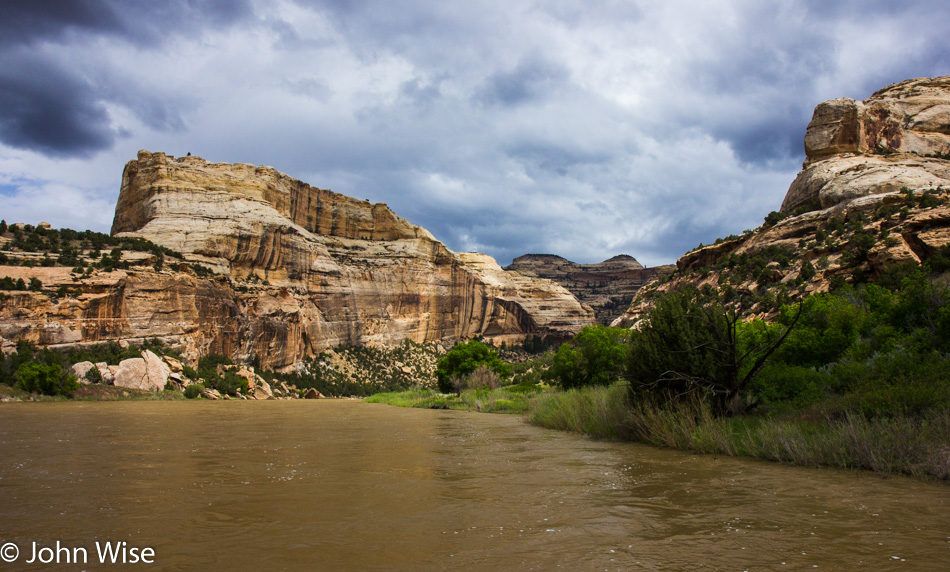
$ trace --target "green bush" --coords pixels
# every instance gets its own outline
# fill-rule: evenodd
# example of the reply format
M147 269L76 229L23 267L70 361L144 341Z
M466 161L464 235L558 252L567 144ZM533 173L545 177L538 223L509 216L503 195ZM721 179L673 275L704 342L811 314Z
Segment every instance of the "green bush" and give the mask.
M702 290L689 286L670 293L658 300L639 329L631 334L627 373L634 402L646 398L663 402L675 402L685 398L709 400L717 414L735 414L756 406L753 381L796 324L798 314L784 325L769 326L760 321L742 322L742 306L737 302L728 306L720 301L715 290L708 288Z
M198 383L194 383L185 387L183 393L185 398L194 399L200 397L204 386Z
M477 339L470 341L458 344L438 361L435 373L438 381L438 388L443 393L460 393L458 383L453 378L462 379L472 375L481 365L494 372L501 378L505 379L509 377L511 373L510 367L499 358L496 351Z
M17 386L25 391L52 396L57 395L70 395L79 387L76 377L57 364L44 364L31 361L20 365L16 370Z

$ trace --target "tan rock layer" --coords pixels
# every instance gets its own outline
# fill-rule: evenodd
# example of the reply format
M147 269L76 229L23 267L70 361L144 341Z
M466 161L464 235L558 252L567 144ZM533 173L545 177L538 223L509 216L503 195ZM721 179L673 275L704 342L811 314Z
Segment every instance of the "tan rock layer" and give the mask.
M880 194L902 189L921 190L950 184L950 167L938 158L950 155L950 76L909 80L884 88L862 102L844 98L823 102L817 106L805 136L806 159L802 171L791 185L780 209L788 214L803 206L827 208L844 201L871 194Z
M184 254L188 263L205 265L221 275L205 280L168 262L161 271L141 269L104 273L82 280L82 296L54 302L47 294L21 292L0 303L0 335L8 340L27 339L45 344L70 344L109 340L159 337L180 345L189 361L208 353L222 353L242 361L257 357L266 368L289 368L301 360L338 345L394 346L407 338L416 342L451 342L478 336L513 343L532 335L564 340L593 321L593 312L555 282L504 272L490 256L454 253L424 230L396 216L388 208L311 187L267 167L209 163L197 157L176 158L144 151L126 166L113 229L116 234L142 237ZM30 272L44 271L43 283L48 290L63 284L75 288L67 268L21 269Z
M646 268L632 257L625 255L620 255L600 263L592 264L578 264L559 256L546 254L530 254L517 257L505 269L530 277L547 278L560 284L573 293L581 302L590 306L594 310L597 323L609 324L623 313L630 304L636 294L644 285L662 274L672 272L673 266Z

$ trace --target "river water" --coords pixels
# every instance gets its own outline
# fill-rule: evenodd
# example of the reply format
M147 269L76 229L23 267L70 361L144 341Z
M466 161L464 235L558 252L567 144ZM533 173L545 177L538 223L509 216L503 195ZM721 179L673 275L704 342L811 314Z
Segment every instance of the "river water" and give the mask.
M20 551L14 564L0 563L0 570L495 570L856 570L946 570L950 561L950 486L842 471L796 468L776 464L683 453L630 444L604 442L529 426L515 416L408 409L350 401L302 401L256 402L144 402L5 404L0 408L0 543L13 543ZM126 565L101 564L98 552L126 541L126 562L143 557L154 562ZM4 545L1 556L12 558L14 549Z

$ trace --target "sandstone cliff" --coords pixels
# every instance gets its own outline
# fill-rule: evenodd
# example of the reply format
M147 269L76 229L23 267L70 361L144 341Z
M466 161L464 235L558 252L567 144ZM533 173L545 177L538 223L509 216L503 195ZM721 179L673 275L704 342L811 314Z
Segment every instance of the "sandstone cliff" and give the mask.
M546 278L557 282L573 293L581 302L588 305L594 310L597 321L603 324L609 324L623 313L628 307L639 289L659 275L673 271L674 266L670 265L650 268L646 268L633 257L626 255L619 255L603 262L592 264L578 264L556 255L544 254L528 254L516 258L505 270L517 272L523 276Z
M760 229L688 252L677 261L677 271L667 280L656 281L644 288L615 326L632 326L649 307L652 296L684 283L718 285L749 300L751 313L768 314L779 304L815 292L826 291L841 284L880 279L902 265L912 265L927 261L950 243L950 76L909 80L881 89L863 102L843 98L818 104L805 135L806 159L801 172L791 184L779 213L772 213Z
M77 277L67 268L0 267L0 276L42 275L43 291L13 293L0 302L0 336L9 340L28 339L45 345L156 337L182 346L188 356L219 352L245 362L257 357L265 368L286 368L320 352L339 345L393 346L404 340L450 343L479 335L497 341L516 342L528 335L565 339L593 320L593 313L564 288L550 281L504 272L490 256L453 253L424 229L399 218L385 204L373 204L312 187L268 167L214 163L192 156L179 158L145 151L126 165L112 231L119 238L143 238L182 254L184 262L163 264L148 256L130 268ZM48 294L60 286L82 290L79 296L62 299ZM209 267L217 276L200 277L194 271Z
M950 165L946 160L950 155L950 75L941 78L908 80L882 89L863 102L846 99L838 99L821 103L816 108L805 135L806 160L802 170L790 187L781 208L782 212L790 213L801 207L828 208L861 196L896 192L904 188L922 190L950 184Z

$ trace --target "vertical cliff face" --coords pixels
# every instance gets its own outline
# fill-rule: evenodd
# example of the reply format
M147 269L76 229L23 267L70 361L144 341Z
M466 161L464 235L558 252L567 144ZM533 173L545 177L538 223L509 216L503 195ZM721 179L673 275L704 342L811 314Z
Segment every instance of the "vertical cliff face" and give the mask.
M672 272L675 267L671 265L660 267L646 268L630 255L620 255L596 264L578 264L555 255L545 254L528 254L516 258L505 270L514 271L528 277L546 278L559 283L575 295L581 302L590 306L594 310L598 323L610 324L623 313L630 304L639 289L658 276Z
M104 316L122 314L140 297L153 301L152 314L166 316L180 335L190 335L199 349L223 350L240 359L258 355L264 365L281 368L335 345L395 345L404 339L447 342L477 336L514 343L528 335L565 339L593 320L593 313L566 290L553 282L503 271L489 256L453 253L424 229L397 217L386 205L369 203L310 186L267 167L210 163L196 157L177 158L143 151L126 166L112 231L117 236L141 237L181 253L189 263L204 265L222 276L212 286L231 295L192 295L192 286L165 284L150 290L145 283L114 292L110 308L96 310ZM173 275L171 268L160 274Z

